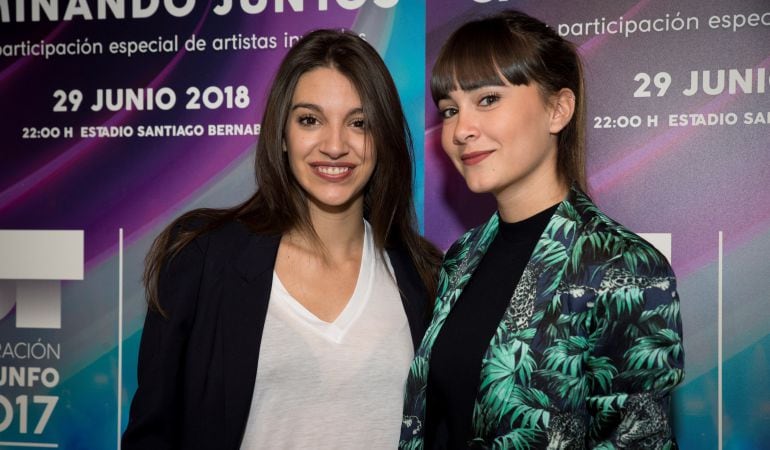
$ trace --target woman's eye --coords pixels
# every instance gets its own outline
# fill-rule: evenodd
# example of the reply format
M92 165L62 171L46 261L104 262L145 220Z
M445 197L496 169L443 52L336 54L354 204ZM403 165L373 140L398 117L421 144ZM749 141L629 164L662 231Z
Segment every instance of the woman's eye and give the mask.
M495 94L485 95L480 101L479 104L481 106L489 106L499 101L500 97L499 95Z
M440 114L443 119L448 119L452 117L457 114L457 108L452 107L448 107L440 110Z
M300 116L298 120L299 124L305 126L313 126L318 124L318 121L316 117L310 115L306 115L304 116Z
M366 128L366 121L362 118L358 119L355 119L350 122L351 126L355 128Z

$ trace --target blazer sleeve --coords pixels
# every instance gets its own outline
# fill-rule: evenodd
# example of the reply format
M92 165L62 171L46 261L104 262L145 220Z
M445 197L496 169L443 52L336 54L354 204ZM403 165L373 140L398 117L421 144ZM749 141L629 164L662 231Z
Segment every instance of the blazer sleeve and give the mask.
M587 401L590 423L587 439L588 447L608 449L621 448L670 449L676 448L670 422L670 405L671 391L683 379L684 357L682 342L682 328L676 282L673 272L663 256L648 247L640 250L628 249L657 256L658 264L649 264L643 259L638 266L632 257L623 257L604 273L594 306L596 314L595 328L589 339L596 344L587 361L590 391Z
M141 338L138 363L138 387L131 404L128 425L122 437L123 450L144 449L171 449L180 447L181 420L184 401L182 394L184 387L184 370L189 334L194 319L205 260L204 246L200 237L187 245L161 268L158 287L159 301L167 317L154 310L148 309Z

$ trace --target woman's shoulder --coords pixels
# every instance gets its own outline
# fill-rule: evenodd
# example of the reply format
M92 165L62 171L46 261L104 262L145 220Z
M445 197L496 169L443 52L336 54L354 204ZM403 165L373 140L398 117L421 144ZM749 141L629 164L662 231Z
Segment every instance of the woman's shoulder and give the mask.
M580 208L581 224L578 228L573 247L573 260L597 263L614 272L648 276L673 276L673 272L666 257L652 244L603 212L592 203Z
M206 260L217 259L225 261L249 246L250 242L272 244L278 241L279 237L256 232L249 224L237 219L217 219L203 215L190 215L181 218L175 226L172 234L176 240L185 235L193 236L178 253L183 254L193 252L203 255Z
M478 242L483 241L488 241L496 234L499 218L496 212L487 220L483 223L470 229L465 232L456 240L452 244L445 253L445 258L455 256L459 254L463 254Z

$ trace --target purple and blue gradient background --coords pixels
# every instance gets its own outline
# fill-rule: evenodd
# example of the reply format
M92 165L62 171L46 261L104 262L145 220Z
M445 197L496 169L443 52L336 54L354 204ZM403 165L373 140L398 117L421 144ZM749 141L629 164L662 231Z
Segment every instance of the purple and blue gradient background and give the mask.
M654 0L605 2L568 8L556 0L479 3L468 0L401 0L395 9L385 10L369 4L357 11L345 11L330 2L330 12L313 11L308 1L304 13L215 16L203 2L185 19L161 14L146 20L0 24L0 44L39 39L109 41L195 35L209 40L238 33L264 35L300 34L314 27L342 27L360 30L382 52L398 84L416 143L418 205L428 238L445 247L466 229L483 221L494 209L493 199L470 194L440 150L438 118L431 100L425 96L426 75L445 36L467 17L514 5L553 24L591 20L595 17L651 18L678 13L701 17L700 31L575 39L585 57L589 95L589 129L595 116L659 114L658 128L589 130L589 181L593 197L606 212L636 231L672 233L673 265L679 277L688 374L675 399L676 430L682 449L717 449L717 232L724 231L724 449L761 449L770 441L770 394L768 354L770 347L770 262L770 162L768 125L670 128L665 125L667 113L770 110L766 95L681 96L691 70L770 66L770 31L760 27L731 32L708 29L704 22L712 14L763 12L767 4L758 0L735 3L685 1L674 4ZM255 137L237 137L22 140L21 129L26 126L258 123L269 81L285 49L124 56L33 58L0 58L0 229L85 229L86 276L84 281L62 283L62 330L16 330L12 315L0 321L0 341L43 339L62 343L60 402L42 440L60 442L62 448L111 448L116 445L117 395L121 395L123 427L136 381L136 353L145 309L140 281L143 259L152 239L167 222L182 212L200 206L228 206L245 198L254 188L252 165ZM185 87L248 85L252 101L248 110L186 111L179 106L172 111L94 113L84 106L75 113L52 113L54 89L174 87L183 105ZM664 98L633 99L636 72L669 71L676 82ZM125 229L123 389L118 394L118 228ZM22 438L6 429L0 441Z
M616 35L569 38L579 46L585 65L588 99L588 176L591 196L604 211L637 232L672 233L672 264L677 274L682 304L687 377L675 394L676 433L682 449L717 449L718 384L717 379L717 280L718 231L724 232L724 366L724 449L766 449L770 440L770 372L770 279L770 125L742 125L742 112L770 112L768 94L681 95L690 82L690 70L770 68L770 29L764 27L745 28L737 32L708 29L707 18L714 15L768 11L766 2L748 1L734 3L693 1L670 3L652 0L580 3L568 8L561 1L494 2L482 5L465 0L429 0L426 35L426 67L431 68L444 40L455 27L471 18L513 6L540 18L555 28L562 23L586 22L603 17L609 20L669 17L700 17L699 31L635 34L628 38ZM443 153L440 142L441 126L436 108L426 96L425 230L428 237L445 249L465 230L485 221L495 209L493 198L470 193ZM668 128L668 113L737 112L740 124L732 126ZM668 71L674 80L666 95L648 98L632 97L639 84L633 80L638 72L654 73ZM659 125L654 128L594 129L594 116L647 115L658 114Z
M366 39L380 51L396 80L414 136L419 168L414 184L422 201L423 70L424 49L413 44L424 39L425 5L408 1L386 10L368 2L358 10L346 10L329 1L329 11L319 12L308 5L303 13L266 11L254 17L234 12L221 17L210 12L212 4L200 3L188 17L176 19L160 12L146 20L79 21L55 23L2 24L1 44L44 39L62 42L87 39L101 42L179 36L180 43L193 34L208 41L237 34L277 35L278 49L253 51L212 51L132 56L78 56L50 58L0 58L1 159L0 170L0 229L85 229L85 280L62 283L62 328L58 330L15 330L13 312L0 322L0 342L43 339L62 344L62 361L52 363L60 370L63 381L51 392L61 398L43 436L19 435L12 427L0 434L0 441L57 442L61 448L105 449L117 447L118 394L121 398L122 428L127 420L129 403L136 386L136 358L145 305L140 279L145 255L153 238L172 218L191 208L233 205L250 195L255 188L252 166L256 137L98 138L78 139L79 126L114 125L260 123L265 94L285 50L282 44L284 33L299 35L316 28L344 28L366 33ZM168 86L177 92L178 106L170 111L92 112L85 101L78 112L53 113L55 89L79 89L88 95L98 88L157 88ZM187 86L248 86L251 100L248 109L185 111ZM118 393L118 229L124 229L123 387ZM22 127L75 126L75 139L22 140Z

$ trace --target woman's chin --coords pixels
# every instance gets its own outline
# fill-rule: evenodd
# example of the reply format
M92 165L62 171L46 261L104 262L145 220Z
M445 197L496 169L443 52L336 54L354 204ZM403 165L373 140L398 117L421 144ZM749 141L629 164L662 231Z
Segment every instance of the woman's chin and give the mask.
M310 201L314 207L321 211L329 213L343 213L357 206L355 201L362 198L359 196L333 196L335 197L316 198L310 197Z
M471 180L466 179L466 185L470 191L476 194L483 194L491 192L492 188L488 184L481 182L475 182Z

